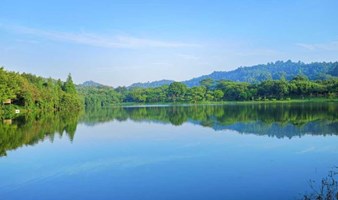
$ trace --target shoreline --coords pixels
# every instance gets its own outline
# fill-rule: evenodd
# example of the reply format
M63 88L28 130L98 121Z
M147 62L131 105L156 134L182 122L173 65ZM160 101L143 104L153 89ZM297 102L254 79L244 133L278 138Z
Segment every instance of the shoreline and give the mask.
M81 112L82 109L99 108L103 108L126 107L159 107L182 106L199 106L216 105L214 106L221 105L244 105L267 104L282 104L305 103L338 103L338 98L331 99L325 98L309 98L307 99L302 99L280 100L269 100L235 101L206 101L191 103L193 102L168 102L146 103L142 103L130 102L108 105L110 106L98 106L100 107L92 106L88 106L90 107L83 106L83 108L75 111ZM47 112L53 112L57 113L68 112L64 110L63 111L36 109L30 109L18 107L16 107L11 109L12 112L15 108L21 111L19 114L11 113L6 112L4 109L0 109L0 118L7 115L14 116L26 115L25 114L38 112L42 113Z
M260 104L278 104L299 103L338 103L338 98L333 99L321 98L311 98L309 99L302 99L280 100L264 100L254 101L256 100L250 101L206 101L193 103L191 102L168 102L146 103L137 103L133 102L127 103L113 104L110 106L104 106L107 107L160 107L181 106L188 106L209 105L239 105Z

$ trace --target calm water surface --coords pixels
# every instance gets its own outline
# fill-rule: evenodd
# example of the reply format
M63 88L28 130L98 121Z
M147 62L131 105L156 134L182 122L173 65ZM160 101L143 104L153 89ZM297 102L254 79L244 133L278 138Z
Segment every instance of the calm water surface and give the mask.
M11 120L4 120L0 127L0 200L15 199L146 199L275 199L300 199L305 194L313 192L309 184L309 180L319 181L338 165L338 103L308 104L287 104L207 106L138 107L99 109L89 109L86 113L46 114L24 116Z

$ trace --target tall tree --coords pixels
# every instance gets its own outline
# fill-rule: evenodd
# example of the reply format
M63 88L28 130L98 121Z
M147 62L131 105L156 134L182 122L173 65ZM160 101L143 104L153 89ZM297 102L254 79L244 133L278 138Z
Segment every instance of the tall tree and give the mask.
M209 78L205 79L204 79L200 81L200 85L203 86L205 86L207 90L211 90L215 85L215 81L213 79Z
M185 98L183 98L187 90L187 86L185 84L178 82L174 82L170 84L168 90L168 97L171 101L175 102L177 101L181 101Z
M63 91L65 91L67 93L72 94L76 94L77 92L71 76L71 74L69 74L66 81L63 86Z

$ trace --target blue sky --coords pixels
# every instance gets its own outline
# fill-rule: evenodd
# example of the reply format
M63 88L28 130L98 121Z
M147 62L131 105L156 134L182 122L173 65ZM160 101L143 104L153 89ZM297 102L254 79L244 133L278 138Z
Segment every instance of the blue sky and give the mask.
M116 86L163 79L184 80L215 71L228 71L238 67L289 59L296 61L310 62L317 61L338 61L338 1L313 0L255 1L186 1L182 0L158 1L113 1L57 0L53 1L43 0L28 1L2 0L0 7L0 65L12 71L27 72L43 76L65 79L68 73L71 73L75 82L80 83L87 80L93 80L108 85Z

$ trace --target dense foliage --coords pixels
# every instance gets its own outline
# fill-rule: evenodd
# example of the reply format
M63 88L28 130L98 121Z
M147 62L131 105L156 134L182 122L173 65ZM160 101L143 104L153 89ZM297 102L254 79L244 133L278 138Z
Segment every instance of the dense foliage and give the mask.
M82 107L82 103L77 93L77 91L70 75L67 78L66 82L49 78L48 79L25 73L21 74L13 72L8 72L1 68L0 69L0 102L1 100L0 112L6 110L10 110L14 108L21 108L25 110L46 110L50 111L73 110L78 110ZM8 100L11 100L11 105L4 105L2 104Z
M110 87L101 86L97 87L93 86L92 87L84 86L78 86L77 89L78 91L84 99L84 102L85 106L89 106L102 107L111 105L116 104L121 102L121 94L112 88Z
M334 78L323 80L310 81L305 75L299 75L288 81L283 77L279 80L268 80L258 83L236 82L226 80L216 81L209 79L202 80L199 86L188 88L185 84L178 82L174 82L169 85L153 88L129 88L120 87L115 89L108 87L79 87L78 89L85 99L86 106L105 106L120 103L132 102L139 103L155 103L178 102L195 103L209 101L226 101L279 100L299 99L316 97L327 98L336 98L338 95L338 79Z
M128 87L130 88L134 88L138 87L142 88L146 88L159 87L164 85L168 85L174 82L173 80L158 80L160 81L156 81L141 83L142 82L134 83L133 84Z
M130 88L122 87L114 88L102 85L92 82L75 87L70 74L65 82L58 80L42 78L31 74L8 72L0 67L0 101L4 102L9 99L13 102L11 106L1 105L0 112L12 109L9 113L13 113L13 109L17 107L24 108L24 110L51 110L55 111L66 110L78 110L84 105L88 107L92 106L101 107L125 103L177 103L181 102L186 103L211 102L232 101L254 101L281 100L300 99L316 97L325 98L336 98L338 95L338 80L335 76L338 67L337 63L321 63L321 67L325 65L330 76L324 79L312 80L302 73L290 79L290 74L281 75L279 80L268 79L260 82L255 82L251 83L226 80L217 80L209 78L201 80L197 86L189 87L185 84L180 82L173 82L168 85L163 85L159 87L145 88L136 87ZM291 62L277 62L272 65L275 67L289 65L291 66L296 63ZM316 67L318 65L313 64L312 71L318 71ZM300 66L306 64L298 63ZM263 68L259 65L258 69Z

